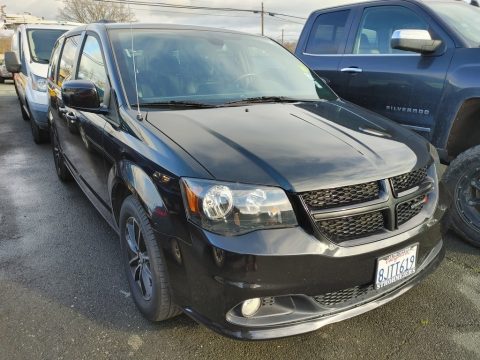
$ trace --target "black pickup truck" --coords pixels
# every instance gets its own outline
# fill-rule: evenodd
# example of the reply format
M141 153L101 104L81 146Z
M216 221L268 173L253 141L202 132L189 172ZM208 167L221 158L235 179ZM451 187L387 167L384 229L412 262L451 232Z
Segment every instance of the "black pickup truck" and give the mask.
M404 0L381 0L319 10L312 13L306 23L296 49L296 55L325 80L343 98L387 117L421 134L437 148L442 162L449 165L443 179L452 193L453 200L449 217L450 225L465 239L480 247L480 9L463 1L445 0L426 1Z

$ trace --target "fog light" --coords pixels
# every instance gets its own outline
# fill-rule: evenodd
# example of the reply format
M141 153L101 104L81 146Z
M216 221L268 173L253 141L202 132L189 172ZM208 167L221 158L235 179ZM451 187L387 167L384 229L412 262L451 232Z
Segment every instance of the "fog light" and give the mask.
M244 317L251 317L255 315L259 309L261 305L261 299L259 298L252 298L254 299L249 299L243 302L242 306L241 307L241 312Z

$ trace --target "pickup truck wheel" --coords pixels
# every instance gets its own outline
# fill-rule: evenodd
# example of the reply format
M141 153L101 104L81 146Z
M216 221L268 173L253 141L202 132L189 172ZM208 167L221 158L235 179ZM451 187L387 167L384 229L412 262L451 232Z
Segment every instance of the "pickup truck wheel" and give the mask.
M71 180L72 176L66 165L56 136L52 127L50 127L50 134L52 145L52 149L55 167L58 178L63 182L67 182Z
M142 206L134 196L128 196L123 203L121 208L119 225L120 233L120 241L124 264L129 285L133 299L142 314L151 321L160 321L168 319L181 313L178 307L173 303L163 254L161 249L158 245L152 227Z
M454 230L465 240L475 246L480 247L480 146L476 146L466 151L453 160L447 170L444 176L444 180L452 196L453 203L450 208L447 219Z

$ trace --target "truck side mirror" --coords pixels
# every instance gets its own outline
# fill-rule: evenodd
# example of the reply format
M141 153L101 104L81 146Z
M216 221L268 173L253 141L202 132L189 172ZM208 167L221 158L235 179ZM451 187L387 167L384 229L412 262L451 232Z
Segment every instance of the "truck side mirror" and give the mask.
M5 52L4 56L5 64L6 67L9 72L13 73L17 73L21 71L21 65L15 52Z
M430 54L435 52L443 42L440 40L433 40L430 34L427 30L405 29L401 29L394 32L391 38L391 47L395 49L414 52L422 54Z

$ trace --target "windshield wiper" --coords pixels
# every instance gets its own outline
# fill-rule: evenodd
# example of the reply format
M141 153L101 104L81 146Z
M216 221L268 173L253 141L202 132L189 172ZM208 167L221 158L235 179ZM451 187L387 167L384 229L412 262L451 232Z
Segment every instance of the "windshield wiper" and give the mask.
M152 102L140 103L140 107L144 106L145 107L182 107L203 108L213 108L217 107L216 105L204 103L188 101L166 101L164 102ZM132 107L136 107L138 105L136 104L132 104Z
M290 103L308 101L314 101L312 100L305 100L287 97L285 96L260 96L258 97L252 97L239 100L237 100L225 103L224 105L240 104L247 103Z
M34 61L38 63L47 64L49 63L49 59L46 59L35 56L32 55L33 62Z

